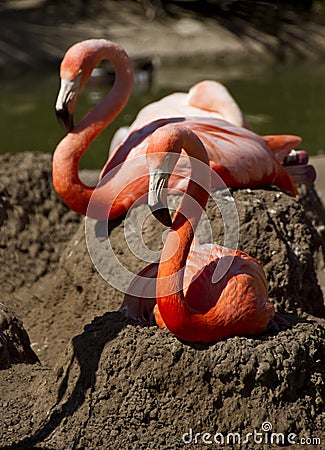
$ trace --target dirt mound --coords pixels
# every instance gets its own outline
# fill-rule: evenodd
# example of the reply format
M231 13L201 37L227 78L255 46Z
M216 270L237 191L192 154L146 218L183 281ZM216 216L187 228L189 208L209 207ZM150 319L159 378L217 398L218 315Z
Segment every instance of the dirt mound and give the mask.
M3 213L2 238L6 244L2 262L7 257L15 272L22 265L20 277L29 280L27 284L14 292L5 293L5 303L17 305L31 339L33 348L44 365L18 365L0 372L0 403L4 427L0 435L0 445L17 448L110 448L218 448L229 433L239 433L242 448L255 448L252 432L262 433L264 442L271 437L267 429L271 423L272 430L287 442L290 432L301 438L321 437L322 401L324 394L324 309L322 293L317 281L317 264L323 248L324 210L314 189L305 190L299 200L274 190L241 190L233 192L240 223L239 248L258 258L264 266L269 283L269 296L278 311L286 311L285 317L291 324L291 328L257 337L234 337L207 347L185 345L169 333L153 327L143 328L129 323L116 311L123 299L123 293L106 282L95 269L87 248L84 219L78 227L78 218L62 205L50 188L50 159L44 159L43 176L33 177L33 166L38 160L36 155L20 156L22 164L30 168L25 195L10 194L20 201L11 202L6 193L2 208ZM108 225L87 220L87 236L95 263L112 275L117 270L117 280L127 284L116 263L106 256L107 241L122 265L135 274L146 264L135 255L144 242L153 253L160 248L163 230L151 216L143 220L143 242L129 222L135 223L131 216ZM57 255L49 257L49 269L44 276L29 275L39 264L38 258L21 251L19 235L24 233L30 245L50 241L49 245ZM214 241L223 243L224 228L218 207L230 199L221 194L217 205L210 199L207 211ZM19 206L29 218L17 234L12 232L13 223L19 222L14 212ZM9 180L16 182L20 166L9 164L9 156L6 191L13 192ZM53 223L48 220L49 212L44 209L46 191L51 199L51 211L58 216ZM218 443L204 444L203 433L210 433L213 441L216 432ZM136 217L147 216L147 210L145 204L135 211ZM63 217L70 217L65 235L60 228ZM204 226L199 234L202 240L210 238ZM10 248L16 255L14 262L9 258ZM7 279L16 279L7 268ZM37 192L43 192L38 201Z
M10 436L17 443L10 448L26 449L42 442L41 448L61 449L72 448L116 448L143 449L220 448L213 440L215 435L219 444L232 433L238 433L236 439L241 439L241 448L255 448L258 443L249 433L260 433L256 439L270 439L266 426L279 435L277 443L288 443L288 437L298 443L301 438L322 437L322 399L325 391L322 379L324 372L324 328L319 320L300 320L287 316L292 323L292 329L254 339L235 337L208 347L191 347L178 341L170 333L154 328L142 328L127 324L117 312L109 312L91 322L80 335L75 336L64 355L60 357L55 370L50 372L44 382L38 377L33 384L33 390L37 397L31 409L30 421L34 425L18 447L19 425L15 426L16 437ZM202 443L203 433L210 433L213 446L207 447ZM194 439L198 439L198 447L194 446Z
M0 278L1 292L11 292L24 285L30 286L42 276L50 272L59 260L62 246L76 229L80 219L76 214L68 210L59 199L52 188L51 173L51 156L47 154L35 153L25 153L14 155L6 154L0 156L0 224L1 228L0 241L0 259L1 267Z
M49 441L54 448L62 449L78 441L79 448L132 448L136 449L161 448L186 448L185 441L190 442L189 434L182 443L182 436L193 429L192 444L195 433L201 433L199 444L203 433L240 433L242 438L255 429L262 433L262 422L270 422L274 427L273 431L288 436L291 432L300 437L313 435L318 436L322 429L322 405L323 386L320 382L324 368L324 347L320 344L324 338L324 329L320 323L309 321L297 322L293 318L293 329L256 339L235 337L207 348L199 347L193 348L178 341L166 331L162 332L154 328L145 329L128 325L115 313L106 313L85 327L84 332L73 339L72 344L57 370L56 388L50 402L41 406L51 410L50 416L38 427L38 435L42 440L55 429L55 434ZM49 399L48 387L45 386L43 398ZM240 448L252 448L253 440ZM40 409L37 405L34 420L38 417Z

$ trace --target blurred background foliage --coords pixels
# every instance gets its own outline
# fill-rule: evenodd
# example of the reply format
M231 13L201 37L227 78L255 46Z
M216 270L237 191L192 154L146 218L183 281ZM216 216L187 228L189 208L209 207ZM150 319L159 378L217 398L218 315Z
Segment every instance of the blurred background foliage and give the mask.
M324 13L325 9L325 0L232 0L130 0L130 3L138 3L142 7L144 12L149 20L165 15L173 14L177 15L178 10L185 10L212 17L231 14L232 16L241 17L247 20L254 20L258 16L262 17L262 13L276 17L280 13L293 12L304 15ZM10 8L25 8L33 6L41 6L53 10L69 11L70 14L79 15L94 14L104 7L108 3L123 3L118 0L99 0L95 1L87 0L0 0L0 7L7 9Z
M271 35L278 36L282 25L310 21L317 23L325 24L325 0L183 0L98 0L94 1L88 0L0 0L0 10L13 13L23 11L29 19L32 12L33 17L45 23L52 16L52 21L73 22L77 19L103 17L106 12L112 19L127 7L133 15L141 15L149 21L158 21L162 22L168 18L176 19L191 15L200 20L213 19L234 32L233 26L240 30L246 24Z
M88 0L0 0L0 9L12 14L24 12L28 21L33 13L32 19L36 19L41 23L49 23L48 19L58 22L73 23L77 20L87 18L91 19L104 17L105 13L112 19L126 8L133 14L145 17L147 21L163 21L169 18L178 19L187 16L192 16L200 20L214 20L237 34L241 34L243 28L247 25L271 35L278 37L283 27L287 24L295 24L308 21L325 24L325 0L193 0L98 0L94 1Z

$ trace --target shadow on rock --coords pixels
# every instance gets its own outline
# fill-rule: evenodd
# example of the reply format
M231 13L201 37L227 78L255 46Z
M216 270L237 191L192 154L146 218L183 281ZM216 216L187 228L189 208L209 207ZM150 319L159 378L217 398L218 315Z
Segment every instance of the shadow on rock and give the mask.
M62 378L59 384L57 399L56 403L51 407L47 418L38 428L34 435L19 442L8 448L23 449L30 449L50 436L62 422L73 415L84 403L87 393L93 391L96 383L96 374L101 356L106 343L117 338L122 329L127 325L127 321L117 312L109 312L100 317L95 317L91 324L85 326L83 333L72 338L72 344L70 361L65 370L61 367L57 370L57 381Z

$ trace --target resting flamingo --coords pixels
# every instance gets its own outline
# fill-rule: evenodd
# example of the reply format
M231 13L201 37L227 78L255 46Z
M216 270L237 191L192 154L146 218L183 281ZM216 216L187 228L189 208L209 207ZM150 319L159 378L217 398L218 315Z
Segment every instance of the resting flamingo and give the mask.
M140 110L135 119L129 127L122 127L116 131L112 139L110 148L111 153L130 133L139 129L155 120L183 116L189 117L206 116L223 119L239 127L243 127L251 129L250 124L238 105L225 86L219 82L212 80L205 80L197 83L189 89L189 93L181 92L175 92L160 99L146 106ZM280 161L298 184L310 184L314 182L316 175L313 166L307 166L309 158L308 152L301 150L293 150ZM271 149L278 150L280 144L278 138L274 140L274 135L263 137Z
M155 216L166 225L171 227L164 244L159 264L152 264L140 272L141 277L137 277L132 283L121 309L128 317L137 318L144 313L140 310L145 300L132 297L133 292L145 291L145 277L156 278L156 304L154 313L157 324L161 327L166 327L175 335L184 341L209 343L233 335L246 335L257 334L265 331L270 321L275 316L274 307L267 299L267 282L263 269L256 260L243 252L229 249L213 244L200 244L196 238L193 244L194 233L209 196L211 179L208 156L203 144L191 130L183 126L167 125L157 130L152 134L147 151L147 160L150 176L150 188L148 196L148 203ZM174 169L175 158L170 155L179 155L183 148L192 158L192 173L185 194L172 222L168 212L166 190L170 173ZM201 160L200 170L195 169L196 162Z
M204 143L209 156L211 167L218 172L227 184L234 187L255 187L269 185L275 185L293 195L297 193L293 177L286 172L280 163L287 154L301 141L300 137L287 135L263 138L250 131L220 119L202 115L198 117L175 117L156 120L131 133L109 158L101 173L100 182L96 189L82 183L78 174L78 166L81 157L98 134L116 118L127 102L133 86L132 66L126 53L119 45L103 39L91 39L76 44L68 50L61 64L61 85L56 104L56 114L68 133L57 146L53 156L53 182L55 190L72 210L99 220L104 219L114 219L126 213L135 200L148 191L148 173L144 159L149 136L158 128L168 123L175 123L192 129ZM100 103L74 126L73 115L78 93L89 77L93 68L103 59L111 60L115 68L115 82L112 89ZM179 177L190 170L186 157L181 157L170 180L170 186L184 191L186 184L183 177ZM87 209L91 198L92 208Z

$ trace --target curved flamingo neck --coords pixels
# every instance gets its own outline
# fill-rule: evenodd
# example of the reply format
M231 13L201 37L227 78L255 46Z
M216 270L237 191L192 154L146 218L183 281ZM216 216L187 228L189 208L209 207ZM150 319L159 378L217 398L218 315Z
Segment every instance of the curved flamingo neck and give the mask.
M206 205L209 195L211 177L208 156L203 144L195 134L186 128L177 127L179 131L180 148L183 148L191 158L191 176L180 206L175 214L171 229L167 236L161 256L161 261L159 265L157 281L157 301L160 312L168 328L172 331L174 325L170 321L178 320L182 314L182 310L186 313L186 305L183 290L183 285L184 273L187 259L194 236L195 231L203 211ZM177 306L177 314L170 311ZM175 294L163 294L173 292Z
M115 80L111 90L98 105L83 118L75 127L72 132L75 133L85 133L87 137L92 140L103 131L103 129L115 119L125 107L132 91L133 85L133 68L128 56L124 50L117 44L104 40L99 40L92 46L91 71L101 60L108 60L113 64L115 72Z
M131 63L125 51L119 45L103 40L91 40L84 43L83 52L89 52L88 65L88 78L93 68L102 60L107 59L113 64L115 71L115 81L111 90L98 105L76 124L73 130L64 137L58 145L53 156L53 183L56 191L67 205L73 210L81 214L86 215L88 205L95 188L84 185L81 181L78 174L78 168L81 157L89 147L91 143L103 130L109 124L118 116L127 103L133 87L133 71ZM93 218L100 219L105 218L98 207L98 214ZM99 204L101 195L98 191ZM106 211L107 209L107 197L106 199Z

